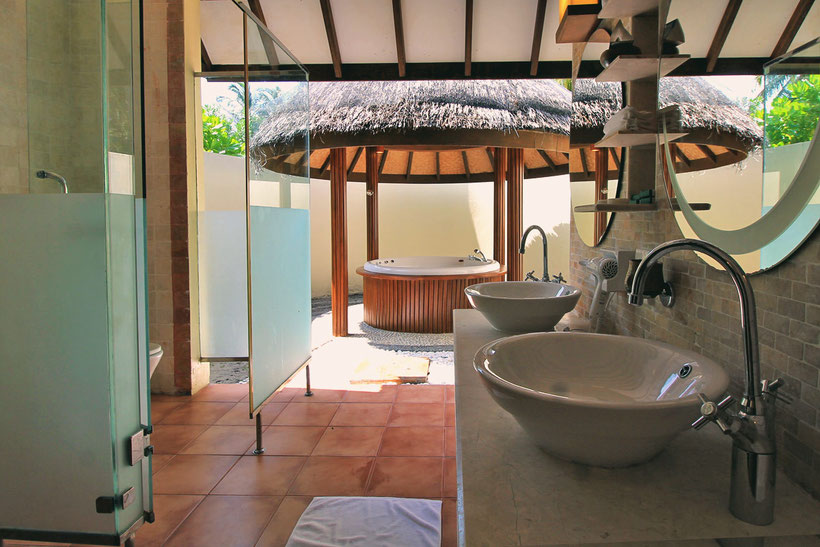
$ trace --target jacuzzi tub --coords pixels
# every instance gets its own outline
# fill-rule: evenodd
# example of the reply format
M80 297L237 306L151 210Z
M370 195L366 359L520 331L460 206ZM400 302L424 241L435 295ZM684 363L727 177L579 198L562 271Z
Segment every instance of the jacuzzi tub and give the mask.
M506 269L495 261L482 262L462 257L434 256L384 258L370 261L356 270L364 279L364 320L369 325L390 331L436 333L452 332L452 310L471 307L463 291L467 286L483 282L504 280Z
M417 256L415 257L389 258L373 260L366 263L363 268L366 272L398 275L421 276L451 275L477 274L491 272L497 272L501 265L496 261L482 262L463 257L437 256Z

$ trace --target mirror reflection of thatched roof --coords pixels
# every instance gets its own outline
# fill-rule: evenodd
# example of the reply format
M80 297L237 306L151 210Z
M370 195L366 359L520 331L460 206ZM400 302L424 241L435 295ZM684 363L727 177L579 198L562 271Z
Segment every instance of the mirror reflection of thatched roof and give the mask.
M552 80L465 80L456 81L323 82L310 85L310 155L311 177L328 178L327 160L330 148L348 148L348 180L364 180L365 162L362 147L377 146L384 149L379 180L385 182L466 182L493 180L492 147L525 147L525 176L531 178L567 173L570 102L570 92ZM279 172L304 173L304 143L299 139L308 122L303 88L298 88L283 98L281 105L260 127L250 142L254 159L265 167Z
M681 129L686 135L674 141L676 150L677 172L699 171L736 163L746 158L749 152L762 144L762 130L747 112L705 79L700 77L665 77L659 81L659 105L663 107L675 104L679 107ZM621 84L613 82L596 82L590 79L577 79L573 91L571 142L571 173L582 172L586 168L578 167L582 163L592 165L588 152L577 150L602 140L604 123L621 108ZM584 153L588 154L585 162L575 161L575 156ZM610 158L610 176L615 167L615 158ZM590 167L586 177L583 173L580 178L589 178L592 174Z

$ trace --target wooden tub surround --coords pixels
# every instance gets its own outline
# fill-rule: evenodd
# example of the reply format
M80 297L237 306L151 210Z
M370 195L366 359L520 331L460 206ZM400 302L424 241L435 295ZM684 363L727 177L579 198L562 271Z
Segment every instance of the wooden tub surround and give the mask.
M465 288L473 284L494 281L503 281L506 273L506 268L502 265L499 270L483 273L440 275L394 275L370 272L361 267L356 270L358 274L363 276L364 303L364 321L369 325L381 329L400 332L433 333L447 333L453 331L453 310L471 308L464 292Z

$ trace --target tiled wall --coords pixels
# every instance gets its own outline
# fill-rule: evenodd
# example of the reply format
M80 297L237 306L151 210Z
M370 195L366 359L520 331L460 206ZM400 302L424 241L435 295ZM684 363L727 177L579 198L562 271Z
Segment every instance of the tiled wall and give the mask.
M761 363L763 378L784 377L786 384L782 391L794 397L794 403L788 406L778 403L777 418L778 460L785 472L816 497L820 497L820 393L817 386L820 369L820 236L816 232L806 244L782 265L751 278L756 297ZM668 254L663 260L666 278L673 284L677 299L673 309L664 308L656 299L647 299L642 307L628 305L624 292L614 295L602 322L602 331L654 339L697 351L725 365L732 378L731 392L738 394L743 384L743 351L737 294L727 274L707 266L690 251ZM603 245L593 249L582 243L573 225L571 232L571 283L583 286L585 296L580 305L586 312L593 287L592 277L577 263L581 258L599 256L602 249L639 249L646 251L663 242L682 237L667 202L663 200L659 211L640 213L617 213ZM655 195L665 196L665 189L658 184Z
M3 59L3 74L0 80L0 193L7 194L28 193L28 137L27 122L26 75L27 67L26 56L21 54L20 48L26 45L26 0L7 0L0 3L0 59Z

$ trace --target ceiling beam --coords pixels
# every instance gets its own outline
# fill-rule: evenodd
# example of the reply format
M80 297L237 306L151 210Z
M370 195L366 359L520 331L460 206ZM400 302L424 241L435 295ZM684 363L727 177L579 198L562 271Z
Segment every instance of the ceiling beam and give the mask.
M278 68L279 64L278 56L276 52L276 47L272 39L265 33L260 31L259 32L266 56L270 65ZM248 0L252 12L266 27L268 26L263 12L260 0Z
M472 38L473 16L473 0L466 0L465 40L465 51L464 74L466 76L471 76L472 52Z
M538 72L538 69L543 32L545 17L547 0L539 0L537 7L533 36L530 65L530 76L536 76Z
M410 151L408 155L408 159L406 168L405 179L409 180L412 168L413 152L414 151Z
M389 152L389 150L384 150L383 154L382 155L378 169L378 173L380 177L381 175L388 156Z
M355 166L357 163L363 151L363 147L358 147L350 164L347 170L347 176L349 177L353 171Z
M331 8L330 4L330 0L319 0L321 8L332 61L334 74L337 79L342 77L340 52Z
M201 55L202 71L209 71L213 70L213 65L204 42L201 39Z
M328 150L328 154L327 154L326 158L320 167L320 176L324 175L324 174L327 170L329 167L331 157L330 150Z
M471 175L467 156L466 151L462 151L461 153L467 181L469 182L470 180Z
M778 57L786 53L806 17L815 0L800 0L784 30L773 50L771 54L772 58Z
M555 169L557 167L556 166L554 162L544 150L540 149L537 150L540 155L551 169Z
M588 173L590 173L585 152L585 148L580 148L579 150L582 168L583 171L582 171L585 176L590 174Z
M396 45L397 54L398 72L400 78L406 77L406 66L405 46L403 28L403 24L401 4L401 0L393 0L392 3Z
M697 147L698 149L711 159L714 164L717 164L717 157L708 146L700 144L698 144Z
M611 147L609 150L616 168L616 169L620 169L620 162L616 149Z
M494 171L495 167L495 159L492 151L490 147L488 147L485 149L492 168Z
M724 12L706 57L707 61L706 73L711 73L714 69L721 51L730 31L743 0L730 0Z
M465 78L463 61L436 63L406 63L406 79L423 80L504 79L531 79L529 61L509 62L471 62L471 77ZM353 63L344 65L344 78L335 77L335 67L330 64L309 64L303 66L310 72L310 81L394 81L398 79L395 63ZM765 58L719 58L712 73L706 71L707 61L704 57L691 59L672 72L671 76L738 75L763 75L763 65L771 59ZM571 61L540 61L538 78L571 78ZM204 76L217 81L242 81L242 64L214 64L210 72ZM582 61L578 78L594 78L602 71L600 61ZM267 81L280 76L267 65L250 65L250 76ZM294 65L280 65L279 70L301 70ZM234 73L220 78L217 72ZM285 75L285 79L293 80L291 75Z
M691 167L691 161L685 154L681 149L679 146L674 146L674 150L679 159L680 159L688 166L686 167Z
M435 158L436 160L436 180L440 182L440 152L436 152Z

